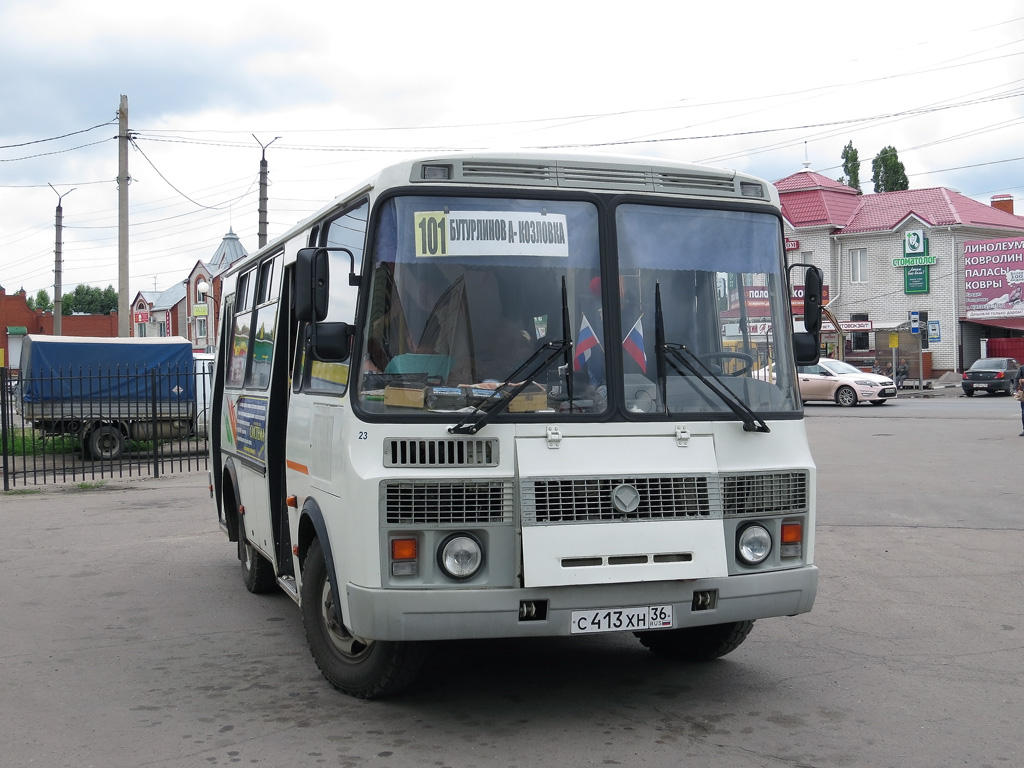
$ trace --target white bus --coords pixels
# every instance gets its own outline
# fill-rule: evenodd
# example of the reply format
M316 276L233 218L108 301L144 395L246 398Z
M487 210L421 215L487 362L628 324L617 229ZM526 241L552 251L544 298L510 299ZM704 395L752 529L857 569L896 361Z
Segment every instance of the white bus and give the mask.
M606 156L489 153L431 157L392 165L237 265L223 278L223 330L214 380L211 485L222 527L238 547L245 584L253 593L281 587L299 604L312 656L332 686L366 699L396 692L414 680L427 641L632 632L656 654L706 660L735 650L757 619L810 611L818 585L814 551L815 470L805 432L795 367L817 361L822 273L805 265L785 265L779 197L770 183L738 173L660 160ZM805 330L793 332L792 310L803 312Z

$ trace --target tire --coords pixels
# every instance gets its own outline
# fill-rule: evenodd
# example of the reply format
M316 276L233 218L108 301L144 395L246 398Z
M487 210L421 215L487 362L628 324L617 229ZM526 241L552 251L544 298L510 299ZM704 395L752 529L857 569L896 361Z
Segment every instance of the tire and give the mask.
M272 564L254 547L247 540L244 527L244 520L239 520L238 545L238 552L241 565L244 583L249 592L256 594L267 593L276 587L276 578Z
M755 622L750 620L698 627L637 633L636 636L644 646L656 654L670 658L686 661L710 661L728 654L741 645L749 634Z
M881 406L886 404L889 401L885 399L878 399L869 401L871 405L876 406Z
M973 389L965 389L963 394L967 397L973 397L975 393Z
M312 655L323 675L332 686L346 694L359 698L370 699L392 695L408 687L415 680L425 656L423 646L416 643L366 640L352 635L332 618L333 600L325 559L318 540L314 540L305 558L301 590L301 606L307 641Z
M120 459L124 452L125 440L120 430L114 426L108 424L104 424L97 427L90 432L88 439L89 452L94 459L115 460Z
M835 402L839 405L845 407L850 407L856 405L858 401L856 393L850 386L842 386L836 391L835 398Z

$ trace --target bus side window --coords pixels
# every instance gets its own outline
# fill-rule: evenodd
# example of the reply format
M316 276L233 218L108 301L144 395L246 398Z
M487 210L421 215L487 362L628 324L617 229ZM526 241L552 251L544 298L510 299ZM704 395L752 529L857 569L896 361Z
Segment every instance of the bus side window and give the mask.
M296 365L294 369L296 381L301 381L295 386L306 390L335 395L343 395L347 389L349 375L349 362L325 362L306 359L305 344L307 325L303 324L298 327L296 342ZM357 273L361 270L367 222L368 203L364 201L357 206L347 211L320 228L322 240L320 244L329 248L345 248L352 252ZM358 288L348 284L348 276L351 266L348 254L340 251L329 251L331 284L327 322L354 322L358 296Z
M251 326L251 312L252 286L254 275L254 269L239 275L234 305L234 316L232 324L232 332L226 377L226 385L230 387L242 387L245 377L246 362L248 355Z
M253 313L254 329L248 352L251 359L245 381L247 386L265 390L270 381L271 367L276 339L278 300L281 282L280 278L282 255L280 253L259 264L257 285L255 286L256 308Z

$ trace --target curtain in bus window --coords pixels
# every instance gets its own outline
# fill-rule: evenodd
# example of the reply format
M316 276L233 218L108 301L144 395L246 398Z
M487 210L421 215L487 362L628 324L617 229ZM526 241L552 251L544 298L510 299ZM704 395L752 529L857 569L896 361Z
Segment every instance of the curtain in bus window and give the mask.
M670 208L638 205L622 205L616 210L620 261L624 267L666 270L701 270L710 272L775 273L780 272L778 242L778 221L771 215L744 212Z
M375 253L376 262L412 263L432 261L491 267L517 267L555 266L563 269L593 266L593 254L597 252L596 212L590 204L574 202L508 199L403 197L389 200L382 213Z

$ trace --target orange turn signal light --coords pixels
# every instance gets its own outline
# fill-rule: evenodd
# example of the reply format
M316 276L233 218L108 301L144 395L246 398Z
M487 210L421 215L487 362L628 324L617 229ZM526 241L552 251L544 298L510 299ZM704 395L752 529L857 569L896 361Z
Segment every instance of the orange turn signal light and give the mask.
M791 522L789 523L783 523L781 527L781 540L783 544L798 544L802 542L802 523L798 522Z
M415 560L417 556L417 541L415 538L399 539L391 539L391 556L392 560Z

